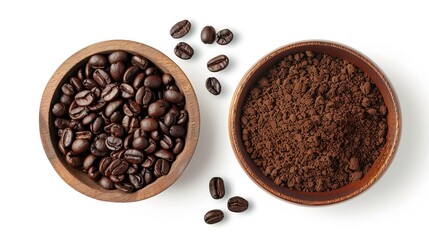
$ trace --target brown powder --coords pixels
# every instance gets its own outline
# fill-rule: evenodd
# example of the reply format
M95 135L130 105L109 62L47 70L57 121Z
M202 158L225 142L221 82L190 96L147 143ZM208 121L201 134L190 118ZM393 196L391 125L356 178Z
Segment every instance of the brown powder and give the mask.
M290 55L267 70L250 89L242 109L242 139L247 152L262 172L278 185L302 191L327 191L336 189L361 178L368 172L384 145L387 128L387 110L379 91L370 78L356 66L344 60L324 54L308 52Z

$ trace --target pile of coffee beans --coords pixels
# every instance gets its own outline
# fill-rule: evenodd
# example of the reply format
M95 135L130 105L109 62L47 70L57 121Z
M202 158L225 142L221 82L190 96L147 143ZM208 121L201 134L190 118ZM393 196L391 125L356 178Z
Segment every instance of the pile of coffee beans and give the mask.
M201 31L200 37L202 42L205 44L211 44L216 41L219 45L227 45L232 41L234 36L232 32L228 29L223 29L216 33L215 27L211 26L205 26ZM222 54L208 60L207 65L207 69L212 72L216 72L220 71L224 69L229 65L229 59L226 55ZM176 23L170 30L170 35L174 38L180 38L188 34L191 29L192 24L186 19ZM174 52L176 56L184 60L191 59L194 53L194 49L186 42L180 42L174 47ZM221 92L221 85L217 78L213 77L206 78L206 87L208 91L214 95L219 95Z
M209 192L213 199L222 199L225 195L225 187L223 179L219 177L213 177L209 183ZM227 203L227 208L232 212L240 213L246 211L248 208L249 204L247 200L243 198L238 196L234 196L229 199ZM204 221L208 224L214 224L219 222L223 220L224 216L224 212L219 209L214 209L207 212L204 216Z
M82 68L78 69L68 80L60 86L59 99L55 99L51 111L54 118L54 124L58 131L58 148L67 163L72 167L80 169L105 189L118 189L128 193L136 191L153 182L158 178L167 175L178 154L184 149L187 128L188 112L184 109L185 103L185 97L177 85L173 76L168 73L164 73L146 58L123 51L115 51L108 54L96 54L90 57Z

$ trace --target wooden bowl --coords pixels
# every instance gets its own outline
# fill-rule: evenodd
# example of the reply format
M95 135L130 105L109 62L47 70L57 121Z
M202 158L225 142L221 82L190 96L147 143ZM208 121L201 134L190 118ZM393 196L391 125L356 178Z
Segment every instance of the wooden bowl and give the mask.
M76 190L90 197L101 200L116 202L129 202L141 200L151 197L163 191L173 184L181 175L190 161L196 147L199 134L200 120L198 102L193 87L185 74L172 60L162 53L151 47L141 43L123 40L111 40L97 43L89 46L77 52L66 60L56 71L47 84L42 97L39 114L39 124L41 139L46 155L54 168L63 180ZM60 152L57 146L58 137L54 125L54 117L50 112L55 100L59 99L59 95L61 90L59 86L69 79L71 75L87 61L89 57L97 53L108 53L117 50L123 50L127 52L145 57L158 67L161 71L170 73L174 78L177 85L184 94L186 99L186 103L185 108L188 112L189 117L184 150L176 158L168 174L159 178L154 182L133 193L125 193L119 190L105 190L79 169L71 168L66 162L64 157Z
M374 63L362 54L346 46L337 43L322 41L305 41L284 46L270 53L257 62L243 77L236 90L231 103L229 115L229 130L231 143L235 154L240 164L251 179L268 192L282 199L296 203L308 205L323 205L337 203L352 198L367 189L377 181L387 169L391 162L398 147L401 129L401 116L399 103L396 95L386 76L383 73ZM289 55L308 50L319 53L323 53L346 60L354 64L366 73L373 80L380 91L388 111L387 119L388 125L388 129L385 146L369 171L361 179L334 190L323 192L307 192L294 190L276 185L273 180L265 176L252 160L246 151L241 136L241 109L249 90L253 84L265 70Z

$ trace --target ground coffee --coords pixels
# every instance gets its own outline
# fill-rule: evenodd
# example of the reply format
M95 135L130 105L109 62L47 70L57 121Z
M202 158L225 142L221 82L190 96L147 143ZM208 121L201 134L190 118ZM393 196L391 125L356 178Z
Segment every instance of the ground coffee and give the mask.
M288 56L271 67L258 79L249 91L242 109L242 139L247 152L251 158L264 174L280 186L308 192L333 190L360 179L368 172L384 145L387 128L387 110L380 93L369 76L354 65L344 60L332 56L307 51Z

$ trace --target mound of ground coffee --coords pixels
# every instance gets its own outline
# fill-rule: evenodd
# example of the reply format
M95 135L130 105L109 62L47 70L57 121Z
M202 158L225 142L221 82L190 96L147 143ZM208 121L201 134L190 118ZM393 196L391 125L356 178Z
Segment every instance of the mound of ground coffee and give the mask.
M332 56L307 51L288 56L271 67L256 81L249 91L242 109L242 139L247 152L251 158L264 174L280 186L302 191L327 191L339 188L349 183L362 178L369 170L385 144L385 137L387 130L387 110L379 91L370 78L361 70L349 62Z

